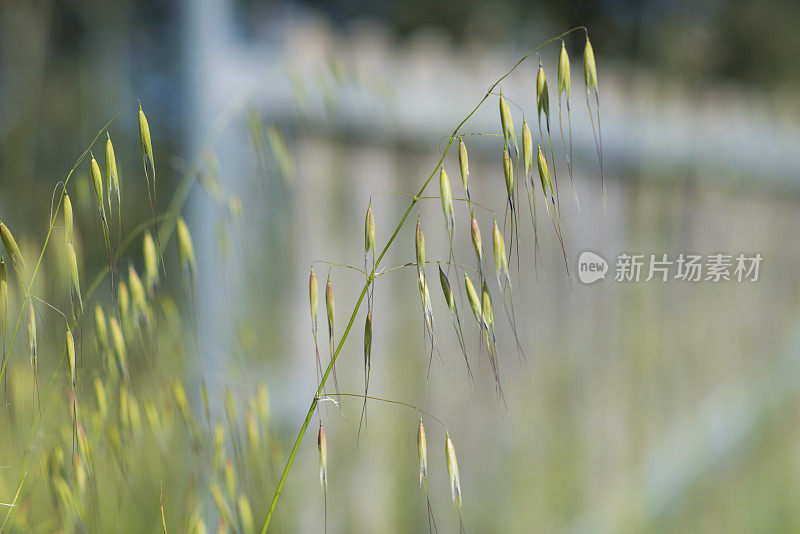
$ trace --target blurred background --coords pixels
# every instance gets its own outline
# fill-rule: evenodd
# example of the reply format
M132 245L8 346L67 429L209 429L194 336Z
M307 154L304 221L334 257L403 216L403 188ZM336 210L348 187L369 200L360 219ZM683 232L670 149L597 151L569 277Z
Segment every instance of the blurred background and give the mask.
M166 265L153 305L158 329L149 330L163 375L139 360L127 390L110 380L108 398L125 415L109 424L92 382L106 373L95 351L94 304L114 315L103 234L96 222L87 160L80 161L67 186L75 208L87 319L81 325L83 427L96 454L88 471L96 495L81 504L63 349L63 319L40 303L39 416L23 327L10 354L0 466L0 502L15 503L2 527L15 531L162 531L161 504L168 531L248 531L243 495L259 528L317 382L307 289L310 264L321 260L363 268L363 216L371 201L380 249L408 206L409 196L430 176L454 128L525 52L575 26L587 26L597 59L607 208L603 208L598 160L584 97L581 30L565 38L572 62L575 205L556 124L558 42L543 47L540 57L548 77L567 262L574 276L579 252L592 249L613 264L619 254L762 254L758 282L614 282L613 276L588 287L566 277L562 250L549 222L539 212L539 256L535 258L528 208L520 209L519 264L512 262L516 327L525 356L519 354L498 294L494 295L500 370L508 411L498 402L487 358L461 290L457 293L475 385L470 384L433 267L429 266L438 351L431 368L413 267L399 269L376 280L370 393L423 408L445 422L458 454L467 532L793 532L800 529L800 339L797 328L800 255L785 237L797 228L800 196L799 5L791 0L675 2L600 1L324 1L186 0L182 2L0 0L0 219L12 229L29 263L42 249L55 189L104 125L128 106L109 126L123 185L120 243L132 232L119 272L143 266L140 238L151 217L139 146L135 99L140 99L152 131ZM315 416L300 449L271 528L281 532L319 532L342 532L421 532L428 529L425 494L418 486L416 446L417 411L370 400L368 424L359 434L360 399L321 403L329 450L327 507L319 486ZM463 128L469 148L471 197L502 216L505 203L496 97L492 95ZM428 199L415 207L381 266L414 262L413 217L422 216L429 260L447 260L449 251L438 199ZM427 419L430 501L439 532L458 529L445 471L443 430ZM524 113L536 136L535 54L501 84L519 131ZM314 263L321 289L329 273L336 289L336 339L340 339L365 279L352 269ZM340 392L363 393L363 305L337 363ZM32 291L60 309L69 309L59 231ZM188 221L197 257L197 277L182 276L171 230L178 212ZM472 266L468 211L457 201L455 255ZM128 389L140 403L155 437L138 435L127 404ZM463 198L455 149L445 159L455 197ZM183 383L196 424L187 420L171 380ZM24 287L11 285L10 329L23 302ZM327 362L327 327L321 301L319 347ZM491 217L481 217L485 259L490 254ZM122 324L129 345L142 332ZM202 384L206 384L210 416L204 416ZM92 148L100 161L103 138Z

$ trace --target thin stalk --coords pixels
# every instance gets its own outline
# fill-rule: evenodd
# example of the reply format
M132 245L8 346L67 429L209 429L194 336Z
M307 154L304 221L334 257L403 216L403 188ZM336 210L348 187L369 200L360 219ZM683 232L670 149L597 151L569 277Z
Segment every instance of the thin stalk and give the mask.
M478 110L489 97L493 90L506 78L512 74L523 61L543 47L583 27L575 27L563 33L544 42L520 58L507 73L495 81L473 109L455 128L435 166L416 194L412 199L381 252L378 256L370 274L367 278L352 312L346 328L340 339L316 392L311 402L305 418L298 433L267 513L262 529L260 534L266 534L287 478L293 464L303 438L307 430L321 394L333 367L348 336L373 277L383 258L396 238L406 221L409 215L440 167L449 149L461 128Z

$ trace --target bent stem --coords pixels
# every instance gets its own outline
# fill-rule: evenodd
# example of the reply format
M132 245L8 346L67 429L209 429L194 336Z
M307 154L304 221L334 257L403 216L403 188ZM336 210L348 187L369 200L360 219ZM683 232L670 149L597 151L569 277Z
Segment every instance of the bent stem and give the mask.
M319 384L297 436L271 502L265 521L261 530L261 534L266 534L287 478L313 415L319 399L328 378L353 325L361 305L376 272L384 256L396 238L406 221L409 215L440 167L448 151L462 126L473 116L489 97L497 86L506 78L511 75L524 60L545 46L571 33L584 28L580 26L571 29L542 43L519 59L508 72L494 82L470 113L457 125L444 148L442 154L431 172L412 199L400 220L372 266L372 270L366 279L358 299L350 316L347 326L340 339Z

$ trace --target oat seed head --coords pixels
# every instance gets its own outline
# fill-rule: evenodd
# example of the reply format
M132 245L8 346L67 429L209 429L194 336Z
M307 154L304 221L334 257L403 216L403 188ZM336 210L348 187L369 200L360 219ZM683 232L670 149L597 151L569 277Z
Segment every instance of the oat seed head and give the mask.
M108 346L108 329L105 314L101 306L98 303L95 308L95 333L97 342L99 346L100 350L105 350Z
M558 91L559 97L562 93L566 94L567 99L569 99L571 95L570 70L570 63L568 54L563 40L562 39L558 65Z
M74 235L74 229L73 210L71 201L69 195L65 193L63 203L64 218L65 234L65 238L68 243L72 243Z
M445 300L451 313L455 312L455 303L454 296L452 292L450 284L448 279L441 267L439 264L439 271L440 281Z
M493 242L494 264L496 272L499 276L502 271L508 278L508 270L506 254L503 237L496 220L494 220L493 227Z
M462 182L465 192L469 191L468 190L469 172L469 167L467 149L462 137L459 140L459 161L460 171Z
M325 431L321 423L320 423L318 435L319 470L320 481L323 491L327 492L327 443Z
M473 215L471 222L471 230L472 244L479 265L482 259L482 245L481 236L477 220Z
M594 54L592 46L587 35L584 51L584 75L586 90L594 89L598 90L598 81Z
M536 84L537 106L537 111L540 117L543 112L545 116L549 121L549 93L545 73L541 61L538 67Z
M68 358L69 363L71 380L73 388L75 387L76 383L76 371L75 367L76 363L75 354L75 348L73 335L70 329L67 327L66 336L66 347Z
M80 304L80 308L83 309L83 306L81 294L80 281L76 254L73 246L69 241L66 245L67 257L72 288L77 296Z
M418 459L419 467L419 481L421 487L424 479L425 480L427 476L427 446L425 430L422 419L420 418L418 427L417 438Z
M513 140L516 144L513 122L513 119L506 101L502 94L502 90L500 90L499 101L501 124L501 128L503 133L504 141L507 147L509 140Z
M418 216L415 235L415 241L416 261L419 273L425 273L425 268L426 257L425 252L425 241L420 217Z
M494 332L494 322L493 307L490 294L486 283L484 279L482 290L482 306L483 316L487 326L488 326L490 332Z
M33 368L37 369L37 329L35 312L32 300L28 306L28 321L27 325L28 329L29 349L30 357Z
M177 224L178 247L181 266L185 268L189 268L193 274L196 272L196 266L194 250L191 236L188 227L182 217L179 217Z
M537 165L541 183L542 185L545 196L547 196L548 192L552 195L552 187L551 183L549 170L547 162L543 152L540 145L538 151L538 156Z
M455 505L460 508L462 504L462 499L458 466L455 450L451 439L448 433L446 431L446 444L445 451L447 472L449 480L452 500Z
M365 254L371 250L375 250L376 246L376 239L375 222L374 213L370 205L367 209L365 220Z
M104 211L105 203L103 197L103 181L100 169L96 160L93 155L91 158L91 171L95 194L95 200L100 215L103 220L105 220L105 209Z
M152 170L154 171L154 165L153 152L150 134L149 125L140 103L139 108L138 119L139 125L140 141L143 157L146 163L150 164Z
M371 356L372 338L373 326L372 313L368 311L366 318L365 324L364 339L364 357L365 367L369 369L371 366Z
M145 271L145 284L148 291L152 291L154 287L158 285L160 277L158 267L158 261L156 247L152 236L149 231L145 233L143 240L143 252Z
M468 298L468 300L474 316L480 326L482 323L482 318L481 303L474 286L465 271L465 286Z
M523 127L522 131L523 141L523 164L525 176L528 177L532 170L532 161L533 143L530 128L527 121L523 120Z
M318 285L316 277L312 266L309 277L309 295L310 309L313 326L317 324L318 300Z
M442 208L446 229L453 227L454 217L454 208L449 179L444 167L441 167L440 172L440 188Z
M105 162L106 172L106 180L109 210L111 210L111 205L112 197L116 196L119 205L121 200L120 193L119 178L114 150L110 135L107 130L107 139L105 153L106 158Z
M332 285L329 274L326 284L326 289L325 296L327 315L329 330L329 336L333 339L334 331L335 308L334 303L334 293Z
M503 153L503 164L505 183L507 189L507 193L509 197L513 197L514 189L514 183L513 164L508 149L506 148Z
M2 241L5 248L6 252L12 263L19 272L24 271L25 265L21 252L13 235L6 225L2 222L0 222L0 238Z

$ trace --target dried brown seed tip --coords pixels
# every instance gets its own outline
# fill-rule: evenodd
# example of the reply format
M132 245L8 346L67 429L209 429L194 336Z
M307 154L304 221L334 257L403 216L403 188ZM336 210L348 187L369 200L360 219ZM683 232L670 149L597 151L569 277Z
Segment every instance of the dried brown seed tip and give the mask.
M446 464L450 486L452 500L455 505L460 508L462 504L462 500L460 484L460 480L457 460L455 450L451 439L448 433L446 431L446 445L445 450L446 460Z
M323 491L327 491L327 443L325 431L321 423L320 423L318 435L319 468L320 481Z
M316 277L312 266L309 277L309 295L310 307L312 322L316 325L317 320L318 304L318 286Z
M376 238L374 213L370 205L367 209L365 220L365 253L367 253L371 250L375 250L375 246Z
M596 90L598 89L598 83L595 60L593 49L587 34L587 36L584 51L584 72L585 84L587 91L593 88Z
M478 263L480 264L482 257L482 245L481 236L479 228L478 223L475 217L472 217L471 224L471 234L473 247Z
M419 470L419 481L421 487L423 481L427 476L427 446L425 430L422 419L420 418L417 435L417 442Z
M562 39L560 54L559 53L558 72L558 92L560 96L564 92L569 100L571 93L570 70L570 63L568 53L567 53L564 41Z
M462 137L459 140L459 163L462 182L465 192L469 191L468 190L469 168L467 149Z

